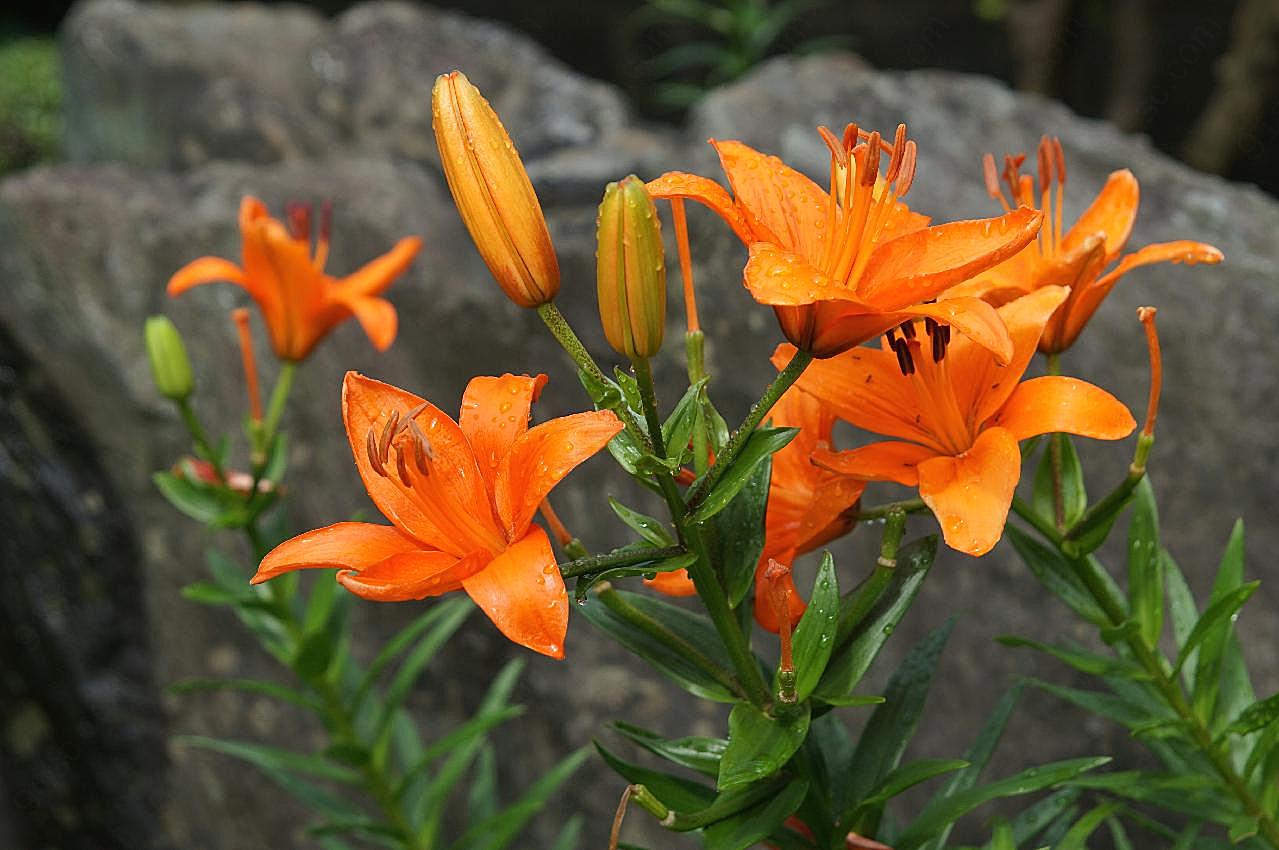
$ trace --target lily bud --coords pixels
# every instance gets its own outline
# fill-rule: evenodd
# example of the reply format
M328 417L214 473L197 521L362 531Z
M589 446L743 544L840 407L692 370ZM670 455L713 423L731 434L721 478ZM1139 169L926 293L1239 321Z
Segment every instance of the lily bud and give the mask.
M597 280L600 315L607 339L615 350L631 359L649 358L660 349L663 339L666 303L664 254L659 221L652 201L640 179L632 175L607 186L597 219Z
M193 376L186 350L179 332L170 320L163 316L152 316L146 320L144 333L146 350L151 366L154 382L160 394L176 402L184 401L193 391Z
M438 76L432 93L433 127L444 173L461 217L488 268L508 297L521 307L534 308L553 300L558 293L560 280L558 263L539 202L513 142L488 102L460 71Z

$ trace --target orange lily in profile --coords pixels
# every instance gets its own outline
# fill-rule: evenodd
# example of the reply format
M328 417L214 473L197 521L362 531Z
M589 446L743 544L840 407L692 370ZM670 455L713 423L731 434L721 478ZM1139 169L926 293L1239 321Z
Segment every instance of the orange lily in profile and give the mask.
M713 141L733 194L706 177L678 172L667 173L646 185L653 197L690 198L709 207L726 221L750 251L743 282L756 301L773 306L787 340L817 358L830 357L877 336L903 322L924 316L953 327L1006 360L1012 354L1009 339L993 310L974 297L932 303L942 292L1013 256L1035 238L1043 216L1034 210L1020 209L997 218L929 226L929 218L913 212L901 201L915 178L916 147L900 124L892 143L849 124L841 140L824 127L820 131L831 152L829 192L783 162L736 141ZM890 157L881 175L883 155Z
M345 521L306 533L280 544L264 558L251 582L257 584L292 570L314 567L340 568L337 578L351 593L375 601L407 601L463 589L510 640L549 656L562 659L568 618L567 594L546 532L531 519L548 492L573 468L605 446L623 425L610 411L583 412L528 427L529 409L547 380L544 376L476 377L467 385L458 422L428 402L402 389L348 371L343 385L342 404L344 423L359 473L373 502L393 525Z
M1019 171L1026 156L1006 156L1002 176L1016 204L1040 208L1047 218L1037 241L1007 261L949 292L946 297L979 296L997 305L1045 286L1060 285L1070 287L1070 295L1048 323L1038 348L1044 353L1057 354L1070 347L1118 280L1134 268L1162 262L1216 264L1224 258L1220 250L1206 243L1184 240L1153 244L1122 256L1135 220L1139 201L1139 185L1134 175L1127 168L1111 173L1100 193L1072 226L1063 233L1062 203L1066 173L1064 154L1059 139L1042 137L1037 156L1037 180ZM1010 202L1002 190L993 155L987 154L983 161L987 191L1008 210ZM1108 273L1103 271L1119 260Z
M1089 383L1070 377L1050 376L1021 381L1049 318L1069 294L1065 287L1044 287L998 309L1013 339L1014 357L1002 367L989 352L965 339L956 339L945 352L923 350L916 328L904 324L892 350L863 347L812 365L797 385L820 398L840 418L862 428L899 439L841 452L815 449L812 462L831 470L865 480L885 480L918 487L921 498L936 514L948 546L971 555L984 555L999 541L1021 471L1020 440L1054 431L1112 440L1128 436L1136 426L1129 410L1109 393ZM774 363L784 362L794 352L785 344L774 353Z
M261 309L275 353L284 361L301 361L332 328L354 315L379 351L388 348L397 333L397 314L392 304L379 296L409 265L422 247L419 237L404 237L388 252L340 281L323 272L329 250L329 209L323 206L316 240L312 242L311 211L309 205L291 205L289 212L289 226L271 217L262 201L247 195L241 202L239 220L242 242L242 266L218 257L207 256L196 259L178 271L168 282L168 295L175 297L198 285L221 281L233 283L245 289Z
M830 450L835 415L815 397L793 387L783 395L770 414L773 426L800 428L795 438L773 456L765 524L765 543L755 574L755 619L762 627L774 633L781 629L780 618L768 600L772 598L771 579L765 576L770 559L789 565L795 558L851 531L854 523L854 512L866 485L863 481L814 466L809 459L817 449ZM693 595L696 591L684 570L658 575L647 583L668 595ZM798 621L806 607L787 570L782 579L789 587L791 625Z

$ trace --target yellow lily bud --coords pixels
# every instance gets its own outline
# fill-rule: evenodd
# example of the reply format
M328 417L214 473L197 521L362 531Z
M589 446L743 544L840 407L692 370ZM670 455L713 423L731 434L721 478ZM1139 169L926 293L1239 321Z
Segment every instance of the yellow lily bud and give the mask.
M179 332L170 320L163 316L152 316L146 320L144 329L145 345L155 384L161 395L178 402L185 400L193 391L193 376L186 350Z
M661 348L665 323L665 277L664 254L659 221L652 201L640 179L632 175L607 186L597 220L597 281L600 315L607 339L615 350L631 359L649 358Z
M461 72L455 71L438 77L432 91L433 128L447 182L460 214L485 263L507 296L521 307L534 308L553 300L559 289L559 266L539 202L512 141L489 103Z

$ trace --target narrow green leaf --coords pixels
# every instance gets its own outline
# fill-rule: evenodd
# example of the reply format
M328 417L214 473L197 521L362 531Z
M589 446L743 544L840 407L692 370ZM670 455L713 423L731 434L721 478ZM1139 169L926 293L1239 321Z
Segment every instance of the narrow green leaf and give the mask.
M793 780L763 803L706 827L703 838L705 850L746 850L769 837L800 806L808 792L808 780L803 778Z
M824 672L833 650L838 623L840 602L839 589L832 556L827 551L823 558L817 574L808 606L793 634L793 659L796 678L797 701L805 701L816 687Z
M1016 816L1011 823L1015 843L1019 848L1060 819L1073 820L1076 811L1075 802L1081 795L1081 790L1073 788L1066 788L1055 792L1031 805ZM1042 843L1029 845L1038 848Z
M1059 785L1078 775L1110 762L1109 756L1061 761L1027 769L1013 776L981 787L973 788L945 799L931 801L894 843L894 850L916 850L928 839L945 827L979 806L996 799L1036 792Z
M675 545L676 541L674 537L661 521L657 519L634 510L609 497L608 502L613 511L626 525L639 534L650 543L656 546L670 546Z
M725 739L702 737L687 737L670 740L665 739L655 733L621 721L614 721L612 727L633 742L666 760L697 771L711 777L718 777L720 762L728 743Z
M686 456L691 456L690 440L696 421L700 404L698 395L709 379L703 378L689 387L674 408L662 427L663 441L669 458L677 462L682 462Z
M599 572L578 576L573 589L574 601L578 604L584 604L589 597L590 590L601 582L610 582L623 578L651 575L685 569L697 561L697 554L686 552L661 559L625 566L606 569Z
M396 799L400 798L417 779L425 774L432 763L458 749L477 741L482 745L484 736L489 730L524 714L525 710L524 706L504 706L495 709L478 713L425 748L415 763L404 773L392 795Z
M1261 581L1254 581L1239 586L1220 596L1214 595L1214 599L1196 623L1180 649L1173 672L1178 672L1188 660L1191 653L1207 640L1217 634L1222 626L1229 628L1233 625L1240 609L1259 587Z
M720 556L719 561L730 605L737 607L750 591L765 542L765 522L771 474L771 458L764 458L747 477L741 489L724 510L715 516L711 525L717 533Z
M584 820L583 816L575 813L565 824L557 836L551 847L551 850L577 850L581 831Z
M463 623L473 609L470 604L451 607L421 639L400 665L387 688L375 734L375 752L389 744L394 715L408 696L421 673L447 641Z
M320 711L322 707L318 700L306 693L270 682L248 679L193 679L181 681L170 686L169 691L176 694L182 694L218 690L231 690L268 696L282 700L316 712Z
M1255 816L1243 815L1232 821L1228 828L1228 838L1232 843L1237 844L1257 834L1259 830L1259 818Z
M1243 775L1245 779L1250 778L1272 752L1279 752L1279 724L1271 723L1252 745L1245 764Z
M1110 620L1093 599L1072 568L1069 561L1057 551L1048 547L1013 524L1006 526L1006 535L1023 561L1039 581L1084 620L1096 626L1110 625Z
M971 763L958 759L927 759L910 763L897 768L887 775L884 779L865 799L860 802L854 814L854 818L862 811L881 806L889 800L916 785L940 775L969 767Z
M1005 820L1001 818L996 820L991 840L987 845L988 850L1017 850L1017 847L1011 825Z
M789 443L799 431L795 428L761 428L752 434L741 451L702 503L689 518L690 522L701 524L706 522L726 507L747 483L758 465Z
M1118 696L1103 692L1070 688L1035 679L1027 680L1036 687L1060 698L1066 700L1083 709L1116 722L1131 730L1139 727L1152 719L1150 712L1146 707L1134 704ZM1172 719L1172 715L1156 718L1160 720Z
M956 621L952 616L946 623L932 632L912 648L889 680L884 693L887 701L875 709L862 733L854 754L856 773L849 784L849 800L856 806L897 767L913 734L924 705L938 660Z
M594 743L601 757L609 767L632 784L643 784L666 805L677 811L699 811L710 805L715 799L715 792L705 785L680 777L632 764L621 759L606 749L598 741Z
M1262 701L1256 702L1244 709L1227 727L1227 732L1234 735L1245 735L1265 728L1279 719L1279 692Z
M1167 549L1161 551L1162 565L1168 599L1168 607L1174 641L1179 651L1185 644L1199 618L1198 607L1183 573ZM1195 670L1197 666L1197 650L1189 650L1181 667L1181 676L1187 690L1193 693Z
M223 740L201 736L182 735L174 739L179 743L214 751L243 760L261 768L310 775L329 780L353 784L363 783L362 774L347 767L333 762L321 756L306 754L249 742Z
M1122 808L1122 804L1115 802L1110 802L1098 805L1083 816L1070 828L1060 842L1056 844L1054 850L1087 850L1086 841L1089 836L1118 809Z
M1053 523L1057 521L1054 496L1054 458L1053 445L1057 447L1061 462L1061 480L1063 500L1063 518L1065 527L1073 526L1083 515L1087 507L1087 499L1082 471L1077 453L1068 435L1057 433L1049 435L1050 446L1043 453L1034 477L1032 496L1032 506L1036 512Z
M995 639L1005 646L1031 648L1049 654L1075 669L1090 675L1109 676L1119 676L1136 680L1148 679L1149 675L1134 664L1121 659L1104 656L1084 650L1047 644L1041 642L1015 636L1001 636Z
M1133 618L1139 623L1141 640L1149 650L1157 646L1163 627L1164 582L1161 570L1159 525L1154 493L1148 477L1144 477L1136 488L1133 515L1129 527L1128 550L1129 604Z
M1115 816L1110 816L1106 821L1114 846L1114 850L1135 850L1131 840L1119 817Z
M304 632L292 662L293 671L305 681L310 681L325 674L333 665L343 641L347 639L346 622L350 607L351 595L343 593L340 597L334 597L325 607L329 609L325 614L327 620L314 631Z
M259 766L265 774L287 792L308 806L329 818L339 821L365 817L364 813L342 797L282 769Z
M1203 637L1198 654L1192 703L1197 715L1206 722L1211 722L1215 714L1217 699L1220 689L1222 660L1231 630L1232 621L1224 620L1219 622ZM1242 521L1237 521L1234 527L1221 561L1209 601L1208 608L1235 591L1243 584L1244 548L1244 530Z
M469 850L503 850L516 838L534 816L544 809L549 799L559 788L581 765L589 755L589 749L582 748L566 757L532 785L517 801L487 820L474 823L454 846L454 850L465 847Z
M336 579L336 570L315 570L315 577L312 583L310 596L307 602L303 625L303 633L309 635L325 629L334 611L340 587Z
M720 760L717 786L721 792L747 785L774 774L784 766L803 743L808 731L811 711L806 703L798 705L781 717L770 717L749 703L740 702L730 711L728 744Z

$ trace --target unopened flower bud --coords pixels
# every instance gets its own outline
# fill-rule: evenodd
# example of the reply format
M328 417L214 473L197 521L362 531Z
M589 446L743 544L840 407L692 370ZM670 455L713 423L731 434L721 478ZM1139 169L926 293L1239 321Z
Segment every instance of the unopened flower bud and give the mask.
M193 391L193 376L186 350L179 332L170 320L163 316L152 316L146 320L144 333L146 350L151 366L154 382L159 392L164 396L175 401L184 401Z
M558 263L540 204L518 154L501 121L486 100L460 71L438 76L432 93L433 127L444 173L461 217L489 269L508 297L521 307L534 308L552 301L558 293L560 280Z
M607 339L616 351L631 359L652 357L660 348L663 340L666 303L664 253L659 221L653 203L640 179L632 175L607 187L599 211L598 221L597 280L600 315Z

